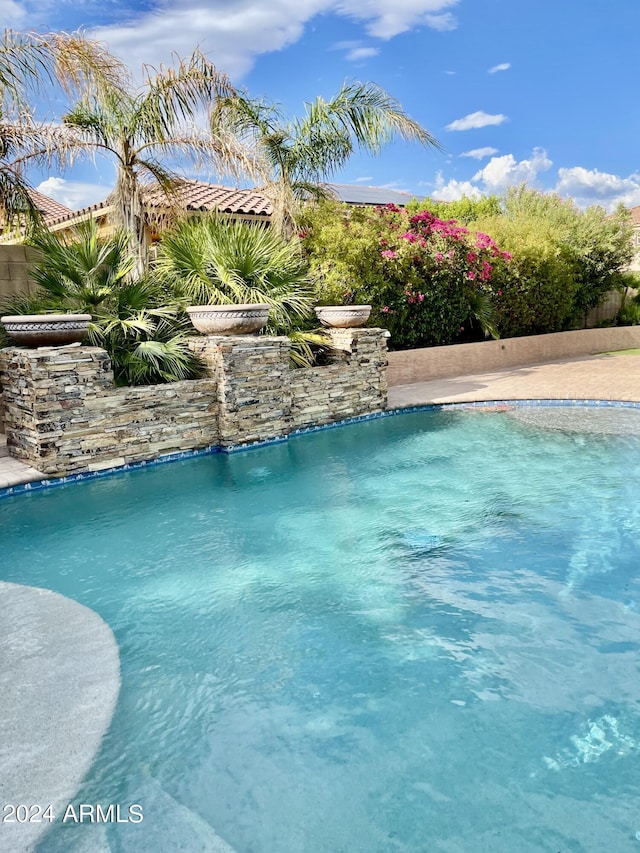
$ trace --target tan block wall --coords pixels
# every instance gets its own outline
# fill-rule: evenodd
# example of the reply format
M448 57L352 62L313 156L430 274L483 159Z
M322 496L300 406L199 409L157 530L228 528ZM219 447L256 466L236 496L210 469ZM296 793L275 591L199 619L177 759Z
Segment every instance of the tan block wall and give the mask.
M534 336L394 352L388 353L388 364L387 379L389 387L436 379L482 373L523 365L540 363L602 352L640 347L640 326L631 326L573 331Z
M28 295L34 291L35 287L29 273L29 266L37 256L37 252L33 248L22 245L0 245L0 311L4 314L8 313L5 308L8 301L18 296Z

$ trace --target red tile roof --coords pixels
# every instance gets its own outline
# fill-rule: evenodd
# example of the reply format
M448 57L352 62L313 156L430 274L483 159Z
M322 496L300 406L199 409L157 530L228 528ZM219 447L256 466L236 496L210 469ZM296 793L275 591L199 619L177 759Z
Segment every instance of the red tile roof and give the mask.
M257 191L230 188L194 180L183 179L176 188L174 203L184 210L217 211L237 215L270 216L273 208L271 202ZM89 213L96 213L108 207L111 202L108 197L106 200L73 212L69 211L52 221L48 221L48 225L58 225ZM147 188L145 193L147 204L153 208L167 207L167 200L163 191L155 184Z
M632 208L630 210L633 225L640 225L640 206L636 206Z
M47 225L56 220L62 217L70 215L73 213L71 209L61 204L55 200L45 195L34 189L30 188L28 191L33 203L41 213Z

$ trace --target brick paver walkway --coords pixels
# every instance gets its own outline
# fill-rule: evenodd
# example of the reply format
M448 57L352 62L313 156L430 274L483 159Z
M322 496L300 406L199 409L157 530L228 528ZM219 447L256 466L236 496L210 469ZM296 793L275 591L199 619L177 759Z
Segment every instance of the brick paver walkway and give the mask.
M578 399L640 401L640 355L616 355L592 356L536 365L512 368L490 373L455 377L389 388L388 408L395 408L432 403L522 399ZM0 442L0 488L45 478L42 473L7 455Z

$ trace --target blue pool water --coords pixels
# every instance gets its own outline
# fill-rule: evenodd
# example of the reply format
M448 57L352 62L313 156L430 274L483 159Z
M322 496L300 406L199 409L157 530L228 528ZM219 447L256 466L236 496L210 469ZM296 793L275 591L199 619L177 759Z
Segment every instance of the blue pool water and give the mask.
M221 838L237 853L476 851L640 851L640 583L640 412L627 411L534 409L497 412L453 410L405 415L293 438L286 443L238 454L203 457L3 500L0 505L2 579L52 589L93 608L112 627L121 650L122 689L113 724L76 802L142 804L146 819L139 826L111 825L99 842L126 853L216 850ZM96 827L57 827L39 844L40 853L66 853Z

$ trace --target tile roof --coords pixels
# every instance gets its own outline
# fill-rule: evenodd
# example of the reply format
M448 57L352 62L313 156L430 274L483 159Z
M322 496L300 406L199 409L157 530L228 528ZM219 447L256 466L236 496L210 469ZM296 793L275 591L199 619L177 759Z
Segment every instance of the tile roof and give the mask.
M73 213L71 209L34 189L30 188L28 191L34 205L36 206L43 216L45 223L49 224L53 221Z
M640 225L640 206L636 206L632 208L630 210L633 225Z
M221 212L239 215L270 216L272 212L272 203L257 191L231 188L189 179L183 179L176 188L175 201L180 208L187 210L212 211L217 209ZM81 216L107 209L112 201L108 198L103 201L76 211L70 211L46 224L51 225L58 225ZM145 193L147 204L153 208L166 207L166 196L159 186L155 184L147 188Z
M176 201L181 208L188 210L212 211L216 209L224 213L263 216L270 216L272 212L272 204L265 196L254 190L236 189L202 182L194 180L182 180L176 190ZM164 194L157 185L153 185L147 192L147 202L152 206L162 206L165 198Z

